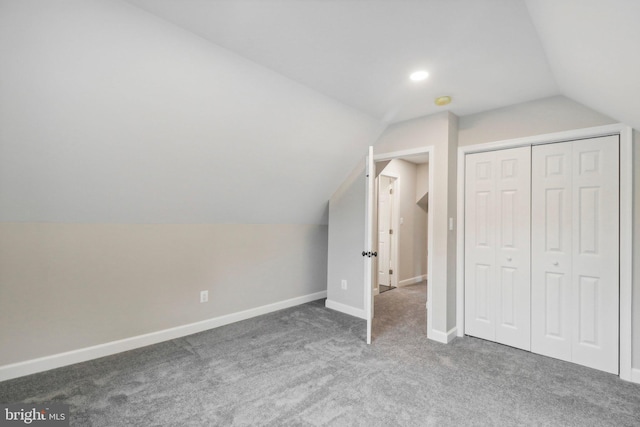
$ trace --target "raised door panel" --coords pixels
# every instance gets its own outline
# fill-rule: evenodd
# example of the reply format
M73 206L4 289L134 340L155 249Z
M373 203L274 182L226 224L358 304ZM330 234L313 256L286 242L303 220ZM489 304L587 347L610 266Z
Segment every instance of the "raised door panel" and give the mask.
M495 151L496 179L496 292L497 296L496 309L496 342L527 350L530 349L530 198L531 170L530 147Z
M586 366L618 374L619 276L619 180L618 176L619 154L618 135L573 142L573 218L574 222L573 255L572 299L574 307L572 323L573 334L572 361Z
M532 147L532 188L531 219L532 223L531 244L531 350L537 353L569 361L571 360L571 334L572 304L571 300L572 272L572 168L572 142L536 146Z
M489 340L495 341L495 244L496 237L495 224L495 168L494 153L482 153L466 155L465 201L465 332L470 335Z

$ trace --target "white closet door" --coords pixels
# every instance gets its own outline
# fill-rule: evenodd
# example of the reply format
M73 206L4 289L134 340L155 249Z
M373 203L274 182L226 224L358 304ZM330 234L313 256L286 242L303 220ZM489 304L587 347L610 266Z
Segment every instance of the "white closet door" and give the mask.
M573 142L573 277L572 290L575 307L573 314L572 361L579 364L618 374L619 302L619 144L618 135Z
M496 151L496 229L497 235L496 248L495 275L498 306L496 308L496 341L508 345L530 351L530 231L530 187L531 173L530 146L513 149Z
M571 331L572 235L572 177L572 143L558 143L532 147L532 286L531 290L532 306L532 329L531 348L533 352L564 360L571 360Z
M467 334L524 349L530 348L530 147L512 149L466 155L465 232L465 330Z
M465 173L465 322L465 332L470 335L488 340L495 341L496 298L495 291L495 254L496 250L495 201L495 152L487 152L467 155L465 160L466 164Z
M617 136L613 136L533 147L532 160L533 181L532 192L532 351L613 373L618 373L619 242L619 145Z

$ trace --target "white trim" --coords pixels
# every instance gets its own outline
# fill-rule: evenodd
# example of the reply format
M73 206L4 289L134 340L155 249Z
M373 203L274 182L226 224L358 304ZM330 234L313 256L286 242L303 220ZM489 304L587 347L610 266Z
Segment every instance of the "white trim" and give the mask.
M612 135L620 135L620 346L619 355L620 379L631 380L636 373L632 371L632 299L633 233L633 130L628 126L621 124L608 125L501 141L458 147L457 215L460 219L457 238L456 319L458 336L464 336L464 194L465 190L464 167L465 154L501 149L544 144Z
M427 280L427 275L420 275L422 276L418 276L411 278L402 280L398 282L398 287L402 287L417 284L423 281Z
M174 339L197 333L269 313L303 304L320 299L326 298L327 291L319 292L274 303L189 324L128 338L66 352L6 365L0 367L0 381L3 381L98 358Z
M457 336L457 332L456 327L455 327L445 333L441 331L436 330L432 330L432 336L429 338L431 339L438 342L445 344L447 344L451 342Z
M325 307L342 313L366 320L367 316L365 310L357 308L344 304L327 299L325 303Z
M629 381L636 383L640 383L640 369L636 368L632 368L634 369L631 369L630 377Z
M420 154L428 154L429 171L428 194L428 205L430 209L433 205L434 181L435 177L434 173L434 169L431 165L435 164L435 146L424 146L418 148L378 154L373 156L374 161L390 160L396 158L400 158ZM433 298L432 262L434 250L433 241L434 232L433 215L429 213L428 218L427 233L428 237L427 248L427 281L429 285L427 289L427 338L436 340L433 336L433 311L431 308L433 304L432 298ZM438 303L446 305L447 301L439 301Z
M624 126L620 131L620 254L620 291L619 350L619 375L622 380L632 380L632 304L633 298L632 294L633 246L633 177L633 129Z
M374 162L389 160L421 154L429 153L429 163L432 163L433 146L425 146L412 149L402 150L388 153L374 154Z
M477 152L483 152L507 148L513 148L523 146L529 146L574 140L621 134L625 129L631 132L630 127L621 124L608 125L567 131L506 140L464 146L458 148L458 153L463 152L465 154Z

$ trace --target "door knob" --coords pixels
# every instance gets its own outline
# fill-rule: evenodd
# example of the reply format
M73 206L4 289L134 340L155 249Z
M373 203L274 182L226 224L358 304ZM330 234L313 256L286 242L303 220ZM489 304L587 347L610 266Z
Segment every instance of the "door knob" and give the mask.
M554 262L553 263L554 266L558 266L559 264L560 263L556 261Z

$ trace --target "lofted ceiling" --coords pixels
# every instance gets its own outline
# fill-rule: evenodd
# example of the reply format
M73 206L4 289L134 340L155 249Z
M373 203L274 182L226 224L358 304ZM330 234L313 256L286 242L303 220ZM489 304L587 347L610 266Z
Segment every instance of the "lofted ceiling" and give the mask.
M255 62L387 123L392 123L441 111L433 102L437 96L450 95L454 100L446 109L462 116L557 94L565 95L614 118L639 128L640 94L640 56L636 45L640 42L640 28L635 21L640 14L640 1L634 0L401 0L331 0L127 0L142 8ZM409 73L418 69L427 69L431 75L425 82L415 83L408 80Z
M640 129L640 55L638 55L640 0L113 0L0 1L0 49L4 59L0 72L0 173L0 221L26 221L170 223L325 223L328 199L389 123L449 110L460 117L555 95L564 95L604 115ZM423 68L431 72L426 82L409 82L408 73ZM450 94L454 101L446 107L435 107L434 97ZM484 127L509 126L495 120Z
M544 48L554 76L562 94L636 129L640 129L640 26L637 21L640 16L640 0L527 0L527 6Z
M523 0L434 0L412 1L382 0L359 1L277 0L128 0L133 4L203 37L212 42L387 123L391 123L438 112L444 107L434 106L434 98L443 95L453 96L453 102L446 108L461 116L558 94L558 89L539 38ZM431 74L426 81L415 83L408 79L410 72L424 68Z

